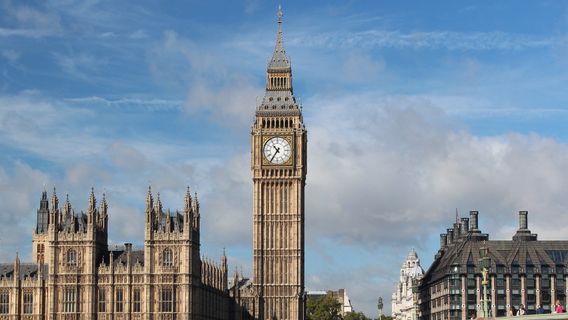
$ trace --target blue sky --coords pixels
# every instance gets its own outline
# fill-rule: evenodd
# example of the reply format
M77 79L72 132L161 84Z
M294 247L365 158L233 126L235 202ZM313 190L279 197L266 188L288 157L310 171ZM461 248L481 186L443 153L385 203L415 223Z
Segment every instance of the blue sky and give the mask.
M553 1L284 1L284 42L293 65L295 92L302 102L309 139L309 168L306 192L307 286L310 290L346 288L356 309L373 316L378 295L389 299L403 259L414 246L427 269L437 249L438 235L453 221L456 207L463 216L470 210L480 210L480 226L495 238L509 238L516 230L517 210L530 210L530 227L545 239L566 239L568 228L563 222L551 229L551 221L562 220L567 208L568 102L568 3ZM91 185L99 197L106 192L110 207L111 242L142 244L142 212L148 184L161 193L166 207L181 208L186 184L200 195L203 213L203 253L209 257L218 257L226 246L231 264L250 274L251 252L251 185L249 161L250 127L258 99L263 95L265 70L275 42L277 1L232 1L14 1L0 0L0 204L0 259L11 262L16 249L29 259L32 228L41 190L55 186L62 197L67 192L76 210L85 209Z

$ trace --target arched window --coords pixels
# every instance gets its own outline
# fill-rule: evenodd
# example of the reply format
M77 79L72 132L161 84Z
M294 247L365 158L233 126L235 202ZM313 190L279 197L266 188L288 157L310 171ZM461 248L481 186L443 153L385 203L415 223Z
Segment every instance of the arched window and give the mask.
M77 259L77 251L76 251L73 249L72 249L67 252L67 264L71 266L76 266L78 262Z
M171 249L164 249L163 254L162 260L163 266L169 267L173 266L173 253Z

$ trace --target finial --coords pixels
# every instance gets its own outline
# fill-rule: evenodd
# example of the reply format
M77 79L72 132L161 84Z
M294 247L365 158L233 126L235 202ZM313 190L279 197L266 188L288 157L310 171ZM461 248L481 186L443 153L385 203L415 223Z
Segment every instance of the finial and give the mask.
M279 3L277 14L279 24L280 23L282 22L283 13L281 5Z

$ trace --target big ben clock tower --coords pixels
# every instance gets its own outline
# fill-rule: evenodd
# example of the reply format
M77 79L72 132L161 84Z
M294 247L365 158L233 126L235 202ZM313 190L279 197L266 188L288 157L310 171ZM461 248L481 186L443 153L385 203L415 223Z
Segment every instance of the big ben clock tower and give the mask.
M282 9L278 9L278 26L275 49L267 69L266 92L262 102L257 108L252 131L251 167L253 180L253 282L256 299L254 314L257 319L300 320L304 318L304 192L307 167L307 134L303 121L301 109L293 93L291 64L285 52L282 37Z

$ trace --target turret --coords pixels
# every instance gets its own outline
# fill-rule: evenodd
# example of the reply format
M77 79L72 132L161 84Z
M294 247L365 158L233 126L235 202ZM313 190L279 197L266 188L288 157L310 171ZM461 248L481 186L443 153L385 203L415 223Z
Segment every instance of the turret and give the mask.
M200 229L200 217L199 206L200 208L199 201L197 195L197 193L194 193L193 209L194 221L193 220L194 229L197 231L201 230Z
M192 199L190 193L190 189L188 185L187 187L184 199L184 230L190 231L189 230L189 228L192 224L193 215L192 210Z
M20 253L16 252L16 257L14 263L14 279L20 279L20 263L19 254Z
M98 220L99 218L99 225L100 229L104 231L106 233L108 230L108 206L105 193L103 193L99 211Z
M47 192L48 191L44 190L41 196L39 209L37 211L37 218L36 233L38 234L42 234L46 233L48 229L49 219L49 206L48 201Z
M154 220L153 211L153 198L151 190L151 186L149 186L148 189L146 199L146 206L145 210L146 218L146 222L152 224Z
M51 200L50 219L50 224L52 224L56 229L58 228L61 221L60 220L60 213L59 209L58 198L56 193L56 189L54 186Z
M157 199L154 207L154 211L155 219L158 225L161 222L163 214L163 208L162 203L160 198L160 194L158 191L157 195Z
M91 191L89 197L88 203L87 214L88 219L87 220L89 225L90 225L94 226L94 222L96 218L97 213L96 208L96 200L94 192L94 188L92 186Z
M222 288L224 290L228 289L228 265L226 253L225 249L223 249L223 254L221 258L221 264Z

